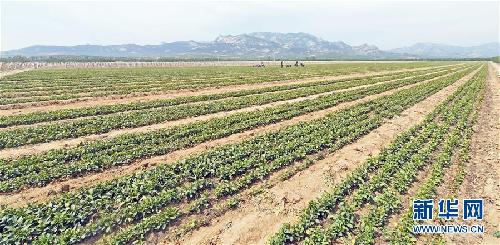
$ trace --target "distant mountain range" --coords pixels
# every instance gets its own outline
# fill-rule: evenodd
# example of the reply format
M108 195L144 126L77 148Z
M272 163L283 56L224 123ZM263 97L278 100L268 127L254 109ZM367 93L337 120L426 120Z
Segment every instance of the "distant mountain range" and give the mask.
M500 55L500 43L487 43L482 45L466 47L432 43L418 43L411 46L389 50L389 52L398 53L403 53L415 55L422 57L433 58L482 58L498 56Z
M1 56L46 56L67 55L113 57L174 57L183 58L192 57L251 58L274 58L278 59L285 58L298 58L303 59L307 58L324 59L402 59L425 58L466 58L489 57L500 55L500 44L494 43L471 47L461 47L441 44L423 43L416 44L412 46L385 51L381 50L375 46L366 44L358 46L352 46L340 41L331 42L306 33L290 33L256 32L239 35L223 35L210 42L188 41L180 41L155 45L138 45L134 44L114 45L88 45L66 46L45 46L39 45L3 52Z

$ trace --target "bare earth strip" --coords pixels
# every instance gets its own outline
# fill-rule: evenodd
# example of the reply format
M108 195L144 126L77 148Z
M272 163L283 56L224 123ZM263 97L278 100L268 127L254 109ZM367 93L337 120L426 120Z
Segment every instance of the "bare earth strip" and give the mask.
M345 89L338 89L327 92L306 96L300 98L292 99L283 102L283 103L292 102L303 100L302 98L306 99L310 99L325 95L342 92L379 85L385 83L392 82L398 80L403 79L402 77L397 79L389 80L375 83L371 84L357 86ZM85 116L69 119L56 120L52 121L36 123L24 125L19 125L11 126L3 128L0 128L0 131L4 130L8 130L20 128L24 128L28 127L39 126L56 123L62 123L81 120L82 119L86 119L95 118L101 116ZM214 102L227 100L228 98L219 99L206 101L201 101L186 103L182 105L197 105L209 102ZM132 112L134 111L126 111L124 112L120 112L107 114L103 116L117 115ZM277 91L275 92L268 92L263 94L282 93L284 91ZM424 74L426 75L430 75L441 71L435 71ZM404 79L412 78L416 76L407 76ZM282 103L280 102L270 102L273 103ZM1 155L1 149L0 151L0 157ZM258 107L257 105L253 107ZM452 73L446 74L448 75ZM228 97L233 98L235 97Z
M484 100L479 112L477 124L472 137L471 148L471 158L465 169L465 178L458 195L459 200L466 198L470 198L475 199L479 198L484 200L484 217L482 221L473 222L473 224L483 225L485 229L484 235L466 234L468 235L455 235L451 237L446 237L449 244L500 244L500 239L493 236L496 231L500 231L500 80L498 76L500 73L495 69L494 64L489 64L488 80Z
M319 94L287 100L274 102L262 105L252 106L230 111L225 111L209 114L188 118L164 122L164 123L155 124L133 128L121 129L113 130L107 133L90 135L77 138L57 140L49 142L4 149L0 150L0 158L14 158L25 155L31 154L35 154L50 150L57 149L68 148L73 147L83 142L87 142L107 138L113 138L123 134L136 133L142 133L172 127L193 122L209 120L215 118L227 116L237 113L254 111L263 109L288 103L292 103L315 98L325 95L348 91L371 86L388 82L389 81L368 85L364 85L340 90L336 90ZM437 79L444 76L440 76L435 78L420 82L421 83Z
M20 70L16 70L8 71L0 72L0 79L6 76L14 75L15 74L30 70L31 69L24 69Z
M366 160L368 156L378 154L382 148L392 142L398 134L423 121L426 115L470 78L472 74L469 75L404 111L401 115L389 120L381 126L360 139L319 161L304 171L283 182L281 182L268 190L268 194L275 199L265 202L258 202L251 200L243 204L234 211L230 211L214 221L207 227L203 227L184 238L180 244L264 244L271 235L278 231L283 223L294 221L301 210L312 200L319 197L323 192L331 187L331 178L336 183L340 182L348 173L353 170ZM280 208L283 200L287 200L285 208Z
M348 75L319 77L294 80L287 80L268 82L253 84L246 84L209 88L186 90L178 90L161 93L142 93L126 95L103 97L92 97L61 101L53 101L34 103L30 103L11 105L0 105L0 116L13 115L39 111L46 111L62 109L69 109L85 107L90 107L100 105L110 105L114 104L144 101L148 101L160 99L168 99L185 96L203 95L228 92L249 89L255 89L275 86L280 85L285 85L328 80L336 80L354 78L360 78L372 76L390 74L405 71L416 71L458 65L460 64L453 64L451 65L429 67L413 69L403 69L391 71L363 73L357 73Z
M392 82L403 78L398 78L400 79L396 79L384 81L366 85L362 85L349 88L345 89L339 89L331 91L293 99L281 102L270 102L273 103L281 103L294 102L306 99L310 99L325 95L342 92L379 85L385 83ZM81 117L70 119L57 120L46 122L36 123L25 125L19 125L11 126L3 128L0 128L0 131L5 130L9 130L13 129L30 127L50 124L57 123L62 123L80 120L83 119L95 118L100 116L84 116L86 117ZM210 103L227 100L227 98L220 99L207 101L192 102L183 104L184 105L197 105L206 103ZM116 113L106 114L106 116L122 114L131 112L133 111L127 111L121 112ZM275 92L269 92L263 94L270 94L281 93L284 91L279 91ZM438 72L430 72L425 75L437 73ZM405 78L412 78L416 76L406 76ZM252 107L258 107L257 105Z
M43 187L26 189L14 194L1 195L0 204L15 207L23 206L29 203L38 202L42 202L52 198L57 195L62 186L68 185L72 190L90 186L147 168L156 164L166 162L174 162L186 158L191 155L225 144L235 143L256 135L266 133L290 125L323 117L328 114L336 111L384 96L392 94L403 89L413 87L420 83L414 84L388 91L375 95L368 96L362 99L350 102L344 103L334 107L296 117L292 119L278 123L257 128L223 138L199 144L193 147L172 152L168 154L147 159L139 160L129 165L121 166L106 170L105 172L96 173L81 177L68 179L53 183ZM434 97L445 97L447 91L456 88L454 84L437 93ZM462 83L472 75L471 73L456 83ZM414 109L415 116L419 113L419 109ZM411 123L413 116L410 120L405 122Z

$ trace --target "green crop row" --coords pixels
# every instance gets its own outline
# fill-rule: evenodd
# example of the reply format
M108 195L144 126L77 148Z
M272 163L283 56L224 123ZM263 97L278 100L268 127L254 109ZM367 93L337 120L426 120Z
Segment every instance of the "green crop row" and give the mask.
M172 86L180 86L182 82L173 80L168 82L164 81L154 81L142 80L138 82L114 84L112 83L108 85L109 81L101 82L90 87L87 87L94 83L85 83L85 87L81 88L80 87L76 88L72 86L65 89L46 91L29 91L23 90L22 92L18 91L12 92L0 92L0 96L4 98L15 98L19 101L22 97L22 100L42 101L48 99L66 99L80 97L91 97L115 95L133 93L155 92L172 90ZM198 86L199 83L206 83L203 78L201 81L195 81L198 79L194 78L190 81L190 87L194 88ZM219 82L211 85L217 86L224 85L220 83L224 80L231 79L231 77L222 77L213 82ZM210 77L206 80L215 79ZM443 68L443 66L439 66L436 68ZM278 76L275 80L280 80ZM185 88L189 87L180 87Z
M329 244L334 240L351 232L356 228L356 223L360 222L358 235L354 241L358 244L370 244L375 242L376 229L384 225L390 215L400 208L399 195L406 192L423 166L429 163L432 154L443 141L444 136L451 126L455 129L446 135L443 152L448 152L447 146L456 142L457 136L463 129L462 124L467 121L473 110L471 105L474 104L480 91L480 82L484 76L484 67L481 72L477 74L468 82L462 86L448 99L427 116L423 123L398 136L394 143L385 149L377 156L369 159L330 192L325 194L317 200L311 202L301 215L298 223L293 225L285 224L278 233L270 239L270 243L278 244L296 243L304 239L306 244ZM372 208L369 214L359 220L355 220L355 212L367 203L371 203Z
M166 68L120 69L84 69L42 70L30 71L2 78L0 85L0 92L7 96L1 96L0 105L57 100L64 100L92 96L100 96L116 94L127 94L137 92L160 91L201 88L243 84L250 84L271 81L335 75L340 75L373 70L391 70L405 68L424 67L436 65L447 65L451 63L430 63L419 64L414 63L398 64L387 64L383 66L370 64L352 64L314 65L304 69L282 69L274 67L263 69L258 69L247 67L242 67ZM6 98L11 95L18 95L13 98ZM95 91L94 87L99 87L100 91Z
M401 169L399 174L395 176L395 178L390 180L392 187L384 191L381 195L382 199L380 203L376 202L369 214L361 218L360 230L355 240L356 244L371 244L375 243L376 235L382 233L381 229L386 223L390 215L401 208L400 203L401 195L406 193L423 167L430 162L419 161L415 163L407 165ZM458 103L454 107L447 111L446 119L446 123L454 124L452 131L442 142L442 146L438 153L434 153L434 157L432 162L438 162L445 163L450 161L452 156L457 149L459 141L474 110L474 105L480 90L476 90L481 87L469 87ZM383 199L383 195L389 195L393 201L391 202ZM471 85L479 85L479 83L474 83Z
M0 131L0 149L4 148L8 148L69 138L74 138L87 135L105 133L114 129L133 128L173 120L203 115L218 112L240 109L245 107L265 104L273 102L297 98L331 91L339 87L336 83L322 86L317 86L301 88L289 91L285 91L252 95L196 104L183 104L169 107L148 109L126 113L114 114L80 119L72 121L59 123L58 122L45 125L36 125L32 126ZM398 80L387 83L404 85L434 78L447 73L445 72L436 73ZM365 91L370 89L363 88L355 91ZM373 87L378 88L383 85ZM344 86L340 83L340 87Z
M165 107L183 104L197 102L212 100L218 100L231 97L239 97L258 94L282 91L292 91L296 89L310 87L329 85L336 83L337 85L331 87L331 89L341 89L370 84L378 82L420 75L432 72L438 72L444 70L450 71L454 69L462 68L462 66L436 69L431 68L422 71L408 72L400 72L388 75L370 76L369 79L364 78L350 79L343 79L328 81L307 82L298 84L274 86L265 88L244 90L214 94L191 96L187 96L171 99L166 99L143 102L98 106L73 109L67 109L51 111L45 111L9 116L0 117L0 127L5 127L19 125L23 125L67 119L72 119L80 117L104 115L121 112L142 110L156 108Z
M172 90L173 85L179 86L179 82L173 81L169 82L155 81L143 81L130 84L117 84L112 87L107 87L103 89L103 84L88 88L71 88L71 94L68 94L69 90L45 91L33 91L29 92L25 91L21 92L0 92L0 96L4 98L9 98L38 100L42 100L48 98L58 98L59 95L62 98L68 98L85 97L92 97L116 95L135 93L162 92ZM196 87L194 82L192 81L190 86Z
M70 149L55 150L40 154L23 157L18 159L6 160L0 166L0 190L4 192L16 190L28 186L43 186L56 179L68 176L77 176L86 173L100 171L114 166L128 164L140 158L164 154L178 149L188 147L209 140L219 138L253 128L285 120L306 113L328 108L344 102L362 98L372 94L376 94L404 85L414 83L414 80L400 80L369 87L320 97L314 99L291 103L247 113L240 113L221 118L217 118L207 121L197 122L152 132L135 134L126 134L110 140L101 140L84 144ZM449 84L464 76L470 70L465 70L437 80L444 84Z
M429 176L418 189L418 191L412 199L430 199L434 197L438 186L442 185L445 172L445 169L451 164L451 160L454 156L458 156L459 165L469 160L468 153L470 149L470 142L473 132L472 128L477 120L477 108L479 107L479 103L482 99L483 93L479 93L478 98L473 105L474 110L471 117L466 121L462 121L460 125L460 132L459 136L455 137L453 144L446 148L433 164L432 164ZM412 217L413 211L411 206L409 211L405 213L399 221L397 226L393 229L386 231L386 235L391 244L414 244L416 241L416 236L413 232L412 227L416 222ZM483 91L485 86L486 75L486 71L483 70L481 75L476 84L476 90ZM459 171L457 174L461 174Z
M256 69L249 67L193 67L159 68L115 69L65 69L37 70L20 73L13 75L7 76L1 79L0 92L6 92L10 90L15 90L26 91L31 88L48 89L56 89L60 87L80 86L84 87L103 86L153 81L160 81L181 83L226 80L232 78L236 79L259 80L268 76L287 76L292 78L292 76L337 75L344 75L352 73L360 73L382 71L389 71L401 69L410 69L452 65L458 63L448 62L419 62L415 63L395 63L382 65L370 63L346 64L312 65L305 69L282 69L275 67L269 67L269 69ZM23 80L23 84L18 82ZM109 83L102 83L105 81Z
M168 199L164 202L154 202L164 193L196 181L207 180L214 184L210 187L219 199L234 194L277 170L324 149L338 149L381 125L386 119L391 118L411 106L457 80L458 76L453 79L445 78L422 84L334 113L313 121L291 126L238 143L220 147L172 164L161 164L145 171L122 177L71 193L66 194L47 203L34 204L24 208L6 208L0 211L0 228L2 241L13 243L37 240L41 235L62 243L76 242L107 231L87 229L100 220L108 220L106 227L116 227L135 222L117 234L118 241L127 242L137 239L151 231L158 229L158 221L169 220L178 215L172 211L175 207ZM115 220L110 220L111 215L124 212L126 206L133 213L115 216ZM132 220L123 220L118 217L137 217ZM137 207L147 205L152 212Z
M307 137L297 135L294 137L277 139L273 137L274 142L290 142L290 148L277 145L263 145L267 148L276 147L283 151L288 153L275 159L266 158L258 165L252 166L251 156L245 157L251 161L242 160L240 165L229 165L219 171L224 174L216 176L220 179L222 177L222 182L216 187L214 192L216 196L220 198L234 194L246 188L253 183L267 176L271 173L292 163L302 159L307 155L321 150L324 148L315 148L314 145L321 146L321 138L327 134L329 139L327 142L336 142L334 143L326 143L324 147L330 150L335 150L353 141L361 135L365 134L378 125L377 120L381 119L376 117L369 120L362 110L355 114L351 114L349 119L339 119L336 124L332 124L322 125L323 130L317 129L312 129ZM134 225L128 229L120 231L120 236L136 229ZM246 148L248 151L255 152L263 151L261 149L257 150ZM267 157L271 152L260 152ZM346 122L352 122L348 125L342 125ZM334 133L326 133L328 129ZM241 174L247 169L247 173ZM138 225L142 225L142 220ZM114 242L113 235L111 241ZM369 111L373 111L372 107ZM295 128L294 132L298 131Z

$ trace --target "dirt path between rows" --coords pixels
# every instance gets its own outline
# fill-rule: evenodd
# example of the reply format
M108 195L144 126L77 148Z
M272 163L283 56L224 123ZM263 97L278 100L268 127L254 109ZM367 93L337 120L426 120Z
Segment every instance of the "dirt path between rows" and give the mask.
M325 95L342 92L379 85L385 83L392 82L397 80L401 80L401 78L398 79L395 79L379 82L372 84L356 86L350 88L342 89L330 90L332 91L312 95L306 96L299 98L287 100L287 101L283 100L283 103L304 100L300 98L310 99ZM36 123L25 125L19 125L11 126L3 128L0 128L0 131L7 130L37 126L46 125L56 123L62 123L81 120L82 119L89 119L93 118L102 117L102 116L85 116L86 117L80 117L72 119L55 120L53 121ZM224 101L231 98L236 98L234 97L227 98L219 99L215 100L194 102L182 104L183 105L197 105L216 102L220 101ZM127 111L123 112L114 113L103 115L104 116L108 116L128 113L135 112L133 111ZM280 93L284 91L278 91L274 92L263 93L268 95ZM426 73L426 75L430 75L441 71L437 71L433 72ZM414 78L416 76L408 76L404 79L410 78ZM270 102L273 103L279 103L277 102ZM258 107L257 105L253 107ZM443 75L442 77L447 75Z
M186 90L179 90L161 93L145 93L126 95L103 97L97 97L81 98L73 100L57 101L11 105L0 105L0 116L4 116L20 114L39 111L46 111L62 109L71 109L85 107L90 107L100 105L113 105L113 104L155 100L160 99L169 99L178 97L211 94L220 93L250 89L255 89L275 86L280 85L287 85L328 80L336 80L352 78L360 78L378 75L390 74L405 71L417 71L457 65L463 65L459 64L411 69L405 69L390 71L362 73L356 73L347 75L318 77L303 79L275 81L255 84L251 84L233 85L221 87Z
M20 73L26 71L31 70L29 69L23 69L21 70L14 70L10 71L0 72L0 79L6 76L8 76Z
M272 234L278 231L283 223L294 221L299 213L312 200L319 197L322 193L330 188L332 184L339 183L349 173L365 161L369 156L378 154L383 147L391 143L398 134L423 121L426 115L432 111L438 103L443 101L471 76L469 75L404 111L401 115L389 120L381 126L353 143L346 146L332 154L327 155L325 159L319 161L307 169L267 190L269 196L274 197L264 202L253 199L243 204L235 210L228 212L221 217L213 221L210 226L203 227L184 238L180 244L264 244ZM288 200L285 204L282 200Z
M26 205L29 203L46 201L58 195L58 191L63 186L68 185L71 190L87 187L128 174L165 162L174 162L188 157L189 156L221 145L235 143L254 136L276 130L286 126L296 124L300 122L313 120L323 117L328 114L337 111L368 101L384 96L392 94L403 89L409 88L428 81L422 82L394 89L375 95L368 96L359 100L343 103L333 107L323 110L306 114L284 121L278 123L257 128L223 138L199 144L193 147L172 152L168 154L147 159L139 160L129 165L121 166L106 170L105 172L96 173L81 177L68 179L53 183L43 187L31 188L23 190L18 193L4 195L0 195L0 205L7 205L13 207L18 207ZM462 83L472 75L471 73L454 84L437 93L438 97L445 97L447 91L454 89L458 83ZM416 108L414 114L417 115L419 112Z
M107 133L89 135L77 138L57 140L49 142L4 149L0 150L0 158L16 158L24 155L35 154L50 150L57 149L68 148L73 147L83 142L87 142L107 138L107 139L116 137L124 134L148 132L194 122L203 121L243 112L250 112L280 105L312 99L322 96L336 93L349 91L381 84L387 82L380 82L372 85L365 85L344 89L331 91L323 93L288 100L278 101L261 105L251 106L235 110L218 112L194 117L168 121L161 123L138 127L134 128L130 128L113 130ZM426 81L438 79L448 75L443 75ZM15 126L18 128L27 127L25 126Z
M500 81L498 67L490 63L486 91L483 102L479 111L477 124L474 128L471 145L471 160L466 164L465 173L465 178L463 183L459 190L458 199L461 200L465 198L480 199L484 199L484 217L482 221L473 222L473 224L483 225L486 232L482 235L475 235L471 234L463 235L446 236L448 244L500 244L500 239L494 237L494 233L500 230Z
M491 67L492 65L495 70L496 68L496 73L500 78L500 64L498 63L492 62L494 63L490 63Z

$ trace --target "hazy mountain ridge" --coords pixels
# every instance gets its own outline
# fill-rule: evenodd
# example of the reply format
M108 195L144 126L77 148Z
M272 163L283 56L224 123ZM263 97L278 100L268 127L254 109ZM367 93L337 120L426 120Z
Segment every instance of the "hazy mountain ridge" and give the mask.
M432 58L481 57L491 57L490 53L495 53L491 45L487 46L478 46L474 48L466 48L448 45L430 44L418 44L408 47L386 51L380 50L376 46L365 44L358 46L351 46L341 41L331 42L307 33L286 33L264 32L256 32L238 35L222 35L210 42L188 41L180 41L155 45L140 45L134 44L112 45L87 45L65 46L46 46L38 45L20 49L3 52L2 56L12 56L16 55L29 56L72 55L126 57L208 57L273 58L302 58L335 59L406 59L428 57ZM468 56L459 56L464 54Z
M403 53L415 55L423 57L436 58L482 58L498 56L500 55L500 43L488 43L480 45L464 47L460 46L442 44L432 43L417 43L411 46L389 50L390 52L399 53Z

